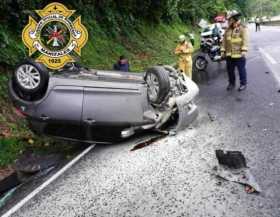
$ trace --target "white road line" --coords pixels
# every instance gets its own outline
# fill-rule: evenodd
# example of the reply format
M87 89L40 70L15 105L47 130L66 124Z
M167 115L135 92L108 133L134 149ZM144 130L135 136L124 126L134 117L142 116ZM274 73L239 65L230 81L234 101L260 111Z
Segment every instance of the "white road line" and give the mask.
M265 49L259 48L260 53L261 53L264 58L267 65L271 71L274 77L278 83L279 87L280 87L280 76L278 72L279 71L276 71L275 67L272 67L277 64L276 60L269 55L266 51L263 50ZM271 64L268 63L270 62Z
M268 53L263 49L261 48L259 48L259 50L270 62L270 63L274 65L277 64L277 61Z
M26 203L36 195L42 190L55 180L62 174L72 166L78 161L91 150L96 146L94 145L92 145L90 146L77 156L71 161L62 168L50 178L45 182L39 186L39 187L34 190L13 207L5 213L2 217L8 217L15 213L17 211Z

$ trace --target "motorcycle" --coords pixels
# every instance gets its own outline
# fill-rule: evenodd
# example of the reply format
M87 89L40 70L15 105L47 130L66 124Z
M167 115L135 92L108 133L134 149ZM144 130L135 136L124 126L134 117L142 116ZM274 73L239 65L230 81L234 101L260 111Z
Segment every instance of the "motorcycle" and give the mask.
M213 36L212 31L210 32L205 32L201 34L201 39L200 50L202 54L197 56L194 61L194 65L197 70L202 71L206 69L208 65L207 55L209 57L211 61L215 62L219 62L223 61L223 59L221 53L221 45L220 47L221 41L221 37L219 36Z

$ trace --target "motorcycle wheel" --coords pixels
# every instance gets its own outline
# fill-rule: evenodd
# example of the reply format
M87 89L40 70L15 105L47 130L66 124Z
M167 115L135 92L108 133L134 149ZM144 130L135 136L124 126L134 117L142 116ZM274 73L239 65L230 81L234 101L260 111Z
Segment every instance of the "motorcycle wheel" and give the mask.
M206 69L208 65L208 62L205 57L201 56L198 56L195 60L194 65L197 70L202 71Z

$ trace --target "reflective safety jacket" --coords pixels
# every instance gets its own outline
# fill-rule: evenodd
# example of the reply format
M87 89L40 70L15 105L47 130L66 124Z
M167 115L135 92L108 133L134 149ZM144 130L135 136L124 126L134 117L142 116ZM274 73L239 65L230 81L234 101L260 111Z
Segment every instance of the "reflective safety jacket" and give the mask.
M221 52L225 52L226 56L228 57L237 58L241 58L243 52L247 52L248 50L248 33L246 27L242 25L238 25L237 27L233 28L234 27L229 27L226 31L224 35L223 44L222 42Z
M179 56L179 61L188 62L192 62L192 58L193 48L192 44L186 41L186 42L182 43L184 44L179 43L176 48L174 52L175 54Z

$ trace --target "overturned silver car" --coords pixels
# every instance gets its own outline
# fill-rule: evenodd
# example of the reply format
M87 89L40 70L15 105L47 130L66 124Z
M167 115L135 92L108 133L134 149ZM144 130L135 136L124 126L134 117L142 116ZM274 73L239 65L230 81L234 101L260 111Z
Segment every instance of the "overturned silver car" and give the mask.
M58 72L50 72L42 65L31 60L26 60L17 67L9 84L9 90L10 96L15 105L26 117L32 130L37 133L66 139L93 143L112 143L129 137L139 132L150 130L169 130L178 131L187 127L198 115L197 107L193 101L200 91L195 83L170 66L157 66L149 68L145 73L131 73L115 71L104 71L84 68L73 64L68 65Z

